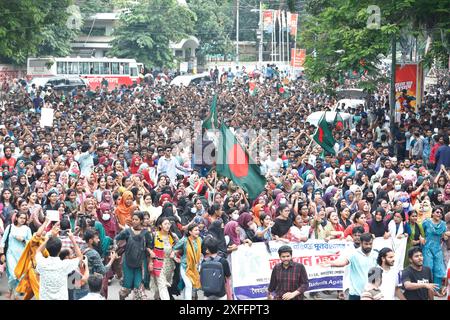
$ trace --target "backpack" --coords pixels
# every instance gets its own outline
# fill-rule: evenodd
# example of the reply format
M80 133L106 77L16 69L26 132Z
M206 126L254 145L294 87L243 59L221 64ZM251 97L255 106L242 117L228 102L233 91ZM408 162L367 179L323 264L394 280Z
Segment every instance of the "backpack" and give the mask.
M128 267L133 269L141 267L146 254L145 237L146 231L144 228L139 235L135 235L130 229L130 236L127 240L125 248L126 263Z
M219 256L214 257L204 261L201 265L200 275L200 279L202 287L204 294L208 296L212 295L216 296L220 296L224 295L225 289L225 279L223 267L222 263L220 261L221 257Z

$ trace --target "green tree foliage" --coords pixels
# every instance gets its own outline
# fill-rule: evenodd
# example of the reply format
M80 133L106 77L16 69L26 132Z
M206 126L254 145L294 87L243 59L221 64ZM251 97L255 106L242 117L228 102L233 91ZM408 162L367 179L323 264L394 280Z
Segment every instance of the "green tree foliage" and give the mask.
M134 58L148 66L160 67L167 66L172 66L174 57L169 46L169 41L178 42L188 36L193 34L194 26L195 14L184 6L179 6L176 0L142 0L128 10L121 14L119 25L115 30L114 35L115 38L112 43L113 48L110 52L110 55L119 57Z
M379 61L380 54L388 57L393 34L398 38L403 31L408 29L412 36L419 36L419 41L431 36L433 41L430 50L424 58L441 56L445 48L445 35L448 39L450 9L449 0L442 1L438 0L382 0L374 2L370 0L308 0L305 4L306 15L300 29L299 45L307 49L307 56L305 64L307 76L313 81L322 83L328 88L334 88L349 71L356 71L366 75L366 80L372 81L372 87L379 81L379 70L375 67ZM370 19L372 12L368 12L367 8L375 3L380 9L380 28L368 28L367 24ZM441 34L443 29L444 38L436 35Z
M195 27L195 31L194 35L200 40L200 46L197 53L200 59L208 55L225 55L233 51L232 44L230 40L229 32L233 27L233 18L228 14L229 6L226 2L219 0L191 0L187 2L190 10L194 12L196 16Z
M73 0L16 0L14 1L0 1L0 60L7 63L24 64L28 57L44 54L60 55L64 55L68 53L70 48L70 41L75 35L77 31L67 30L66 23L70 15L66 10L69 5L73 4Z

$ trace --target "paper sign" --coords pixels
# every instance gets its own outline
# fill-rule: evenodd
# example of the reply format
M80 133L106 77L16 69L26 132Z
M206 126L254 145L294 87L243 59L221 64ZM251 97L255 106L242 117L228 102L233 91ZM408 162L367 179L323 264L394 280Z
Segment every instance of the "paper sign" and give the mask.
M46 211L48 219L51 221L60 221L60 217L59 212L58 210L48 210Z
M54 110L51 108L43 108L41 109L41 113L40 126L42 127L49 126L47 127L52 127L53 125L54 114Z

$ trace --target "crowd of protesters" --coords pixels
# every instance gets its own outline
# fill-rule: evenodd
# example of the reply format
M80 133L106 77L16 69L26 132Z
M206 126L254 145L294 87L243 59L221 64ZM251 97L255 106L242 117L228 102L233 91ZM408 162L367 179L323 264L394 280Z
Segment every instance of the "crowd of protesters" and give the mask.
M447 265L450 257L450 96L449 77L440 75L437 85L425 94L421 108L406 108L398 124L389 124L388 87L383 85L370 98L367 105L346 110L351 116L351 126L333 132L336 141L334 155L327 153L310 141L316 127L304 121L311 112L330 110L336 102L335 98L313 91L308 80L284 78L276 68L268 68L262 73L248 75L245 71L211 72L215 83L211 85L179 87L149 83L110 90L103 88L58 92L26 85L17 79L0 81L1 96L0 133L0 222L2 271L8 278L9 296L13 299L127 299L172 299L177 296L188 300L197 298L202 286L199 267L204 261L220 258L226 278L225 289L206 298L232 298L230 286L232 279L227 258L242 245L273 240L287 242L311 239L353 241L358 248L361 234L387 238L407 237L408 248L423 250L423 264L431 270L434 295L442 297L446 294ZM250 199L245 192L228 178L218 176L213 166L196 161L192 154L195 144L208 145L208 139L192 139L193 126L207 117L213 94L217 95L218 119L236 132L242 143L252 145L267 140L269 130L278 130L278 151L270 146L259 151L256 160L267 180L266 187L256 199ZM40 127L40 111L45 107L54 109L53 127ZM108 287L118 279L122 287L117 298L108 293ZM372 293L357 293L365 297L377 296L378 281L373 281ZM250 128L259 131L256 141L248 141ZM257 94L250 93L248 81L257 81ZM310 298L321 299L322 293L314 293ZM390 134L390 126L395 126L395 135ZM342 265L353 263L349 257ZM406 257L405 267L412 261Z

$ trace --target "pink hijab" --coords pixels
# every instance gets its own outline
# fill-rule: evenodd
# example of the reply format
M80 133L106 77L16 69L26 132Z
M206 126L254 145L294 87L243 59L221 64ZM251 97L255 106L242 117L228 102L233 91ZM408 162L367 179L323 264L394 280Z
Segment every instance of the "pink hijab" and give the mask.
M238 225L239 225L237 221L231 221L227 223L224 228L224 235L226 235L230 237L231 241L232 244L239 245L241 243L239 235L236 230Z

